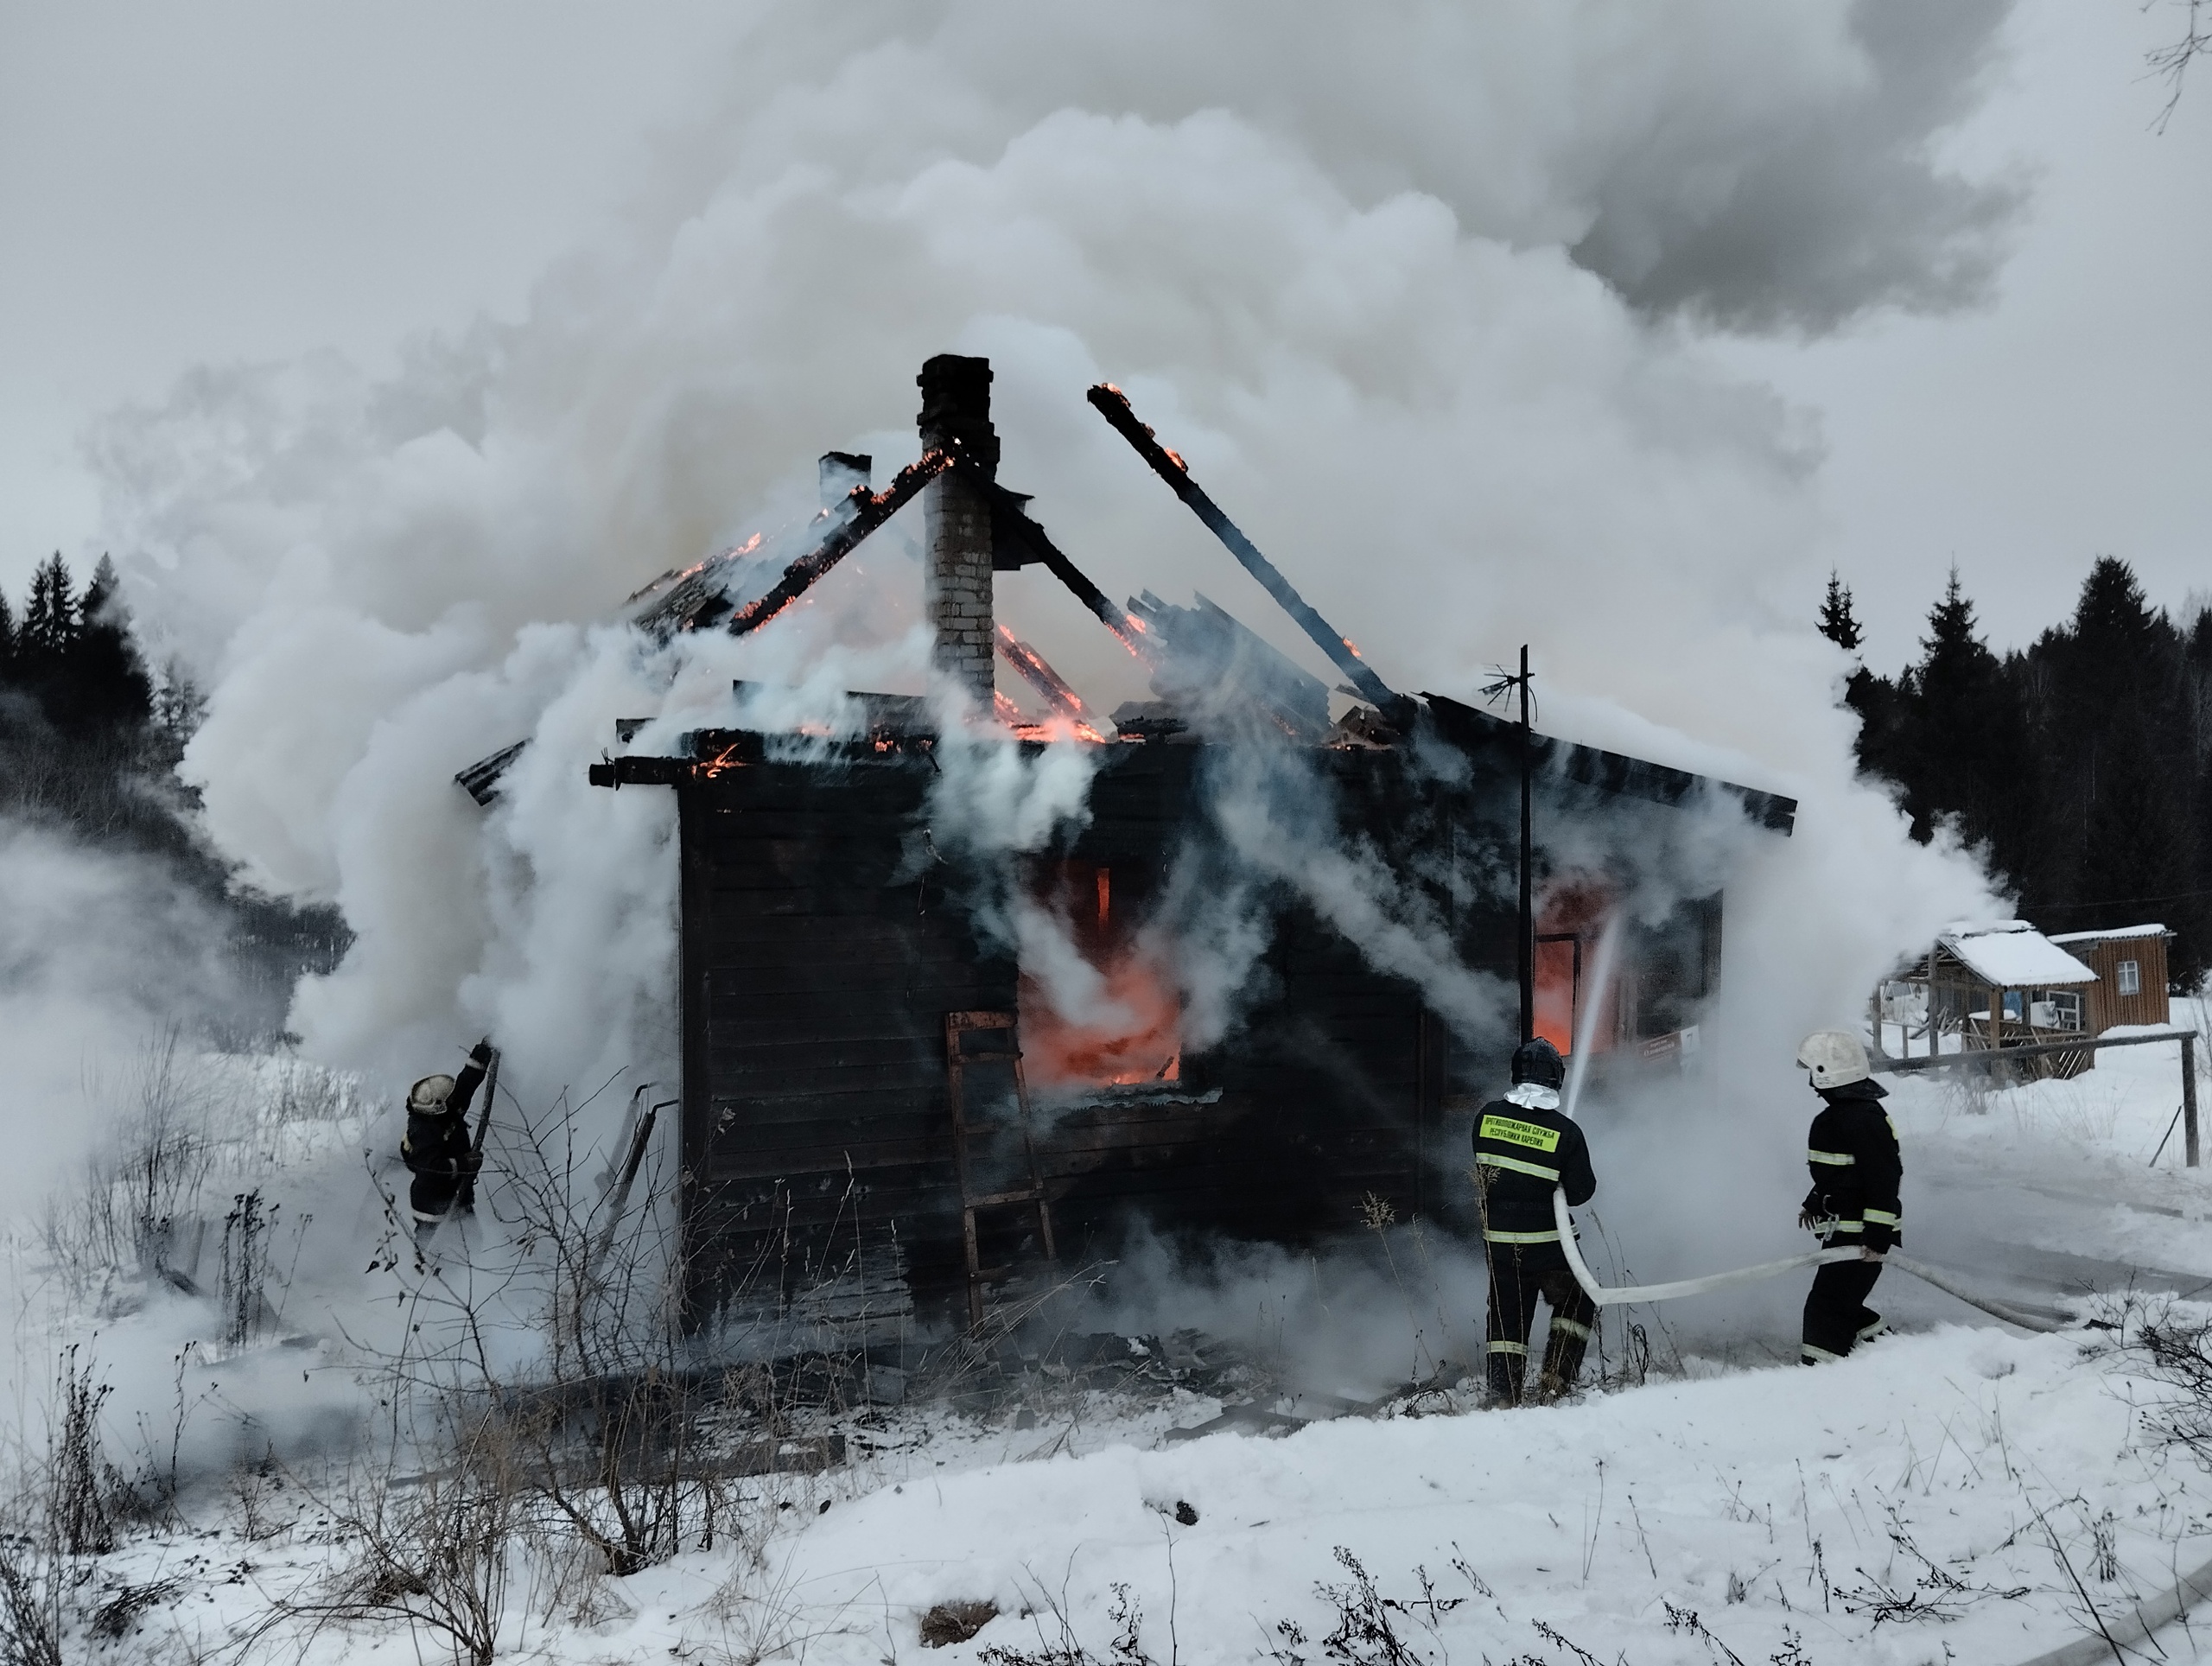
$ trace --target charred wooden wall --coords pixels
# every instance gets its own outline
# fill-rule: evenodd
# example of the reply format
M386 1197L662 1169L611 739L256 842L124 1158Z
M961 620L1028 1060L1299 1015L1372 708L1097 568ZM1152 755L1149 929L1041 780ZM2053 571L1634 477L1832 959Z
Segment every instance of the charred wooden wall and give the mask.
M623 760L603 774L675 785L681 816L683 1221L690 1319L834 1309L846 1319L872 1301L933 1301L960 1287L963 1263L943 1037L947 1012L1018 1007L1018 968L974 929L971 905L993 876L961 871L929 831L932 765L925 751L871 742L844 762L774 762L758 737L700 737L694 760ZM1455 1043L1411 982L1376 971L1356 946L1284 888L1263 900L1270 939L1234 1030L1209 1048L1184 1051L1179 1080L1039 1106L1039 1156L1065 1261L1108 1253L1129 1224L1290 1243L1357 1229L1370 1196L1395 1211L1465 1225L1464 1121L1443 1111L1494 1085L1503 1062ZM1516 955L1508 875L1516 846L1517 765L1478 733L1452 768L1405 749L1302 749L1291 811L1349 836L1405 885L1424 887L1463 964L1511 982ZM1164 908L1170 871L1220 836L1206 808L1240 748L1160 742L1103 748L1084 825L1054 856L1110 868L1116 895ZM1664 1027L1681 1022L1717 982L1720 910L1711 898L1638 939L1640 1013ZM1623 814L1611 785L1551 771L1541 814Z
M846 768L765 761L681 780L684 1233L689 1303L696 1316L729 1307L772 1310L861 1258L895 1255L891 1244L925 1245L958 1233L944 1068L944 1014L953 1009L1010 1006L1016 976L1011 962L985 953L915 839L930 769L926 760L897 758Z
M809 1288L894 1262L923 1301L958 1284L961 1243L942 1034L947 1011L1016 1006L1017 968L972 930L962 874L939 858L927 826L928 760L898 755L840 766L767 762L678 777L682 849L684 1218L689 1302L693 1316L774 1311ZM1437 1130L1443 1037L1411 984L1373 972L1354 947L1300 907L1282 906L1258 981L1267 992L1220 1046L1185 1055L1179 1082L1039 1110L1039 1154L1065 1257L1103 1252L1135 1218L1159 1226L1292 1242L1356 1227L1370 1192L1407 1218L1433 1199L1422 1145ZM1091 791L1091 817L1066 854L1112 866L1117 886L1156 893L1193 830L1193 802L1210 748L1166 744L1113 748ZM1399 766L1389 754L1333 754L1325 760L1378 832L1404 820Z

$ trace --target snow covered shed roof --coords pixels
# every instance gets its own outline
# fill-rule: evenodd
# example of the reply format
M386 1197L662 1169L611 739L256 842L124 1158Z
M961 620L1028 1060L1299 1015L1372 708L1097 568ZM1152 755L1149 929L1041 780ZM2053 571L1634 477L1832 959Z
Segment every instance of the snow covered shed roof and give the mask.
M2008 989L2059 987L2097 982L2096 972L2024 921L2015 920L1984 925L1955 925L1940 935L1939 944L1974 973L1993 985Z
M2055 944L2087 943L2167 937L2172 935L2171 929L2161 924L2144 924L2102 930L2085 931L2054 935L2049 940Z

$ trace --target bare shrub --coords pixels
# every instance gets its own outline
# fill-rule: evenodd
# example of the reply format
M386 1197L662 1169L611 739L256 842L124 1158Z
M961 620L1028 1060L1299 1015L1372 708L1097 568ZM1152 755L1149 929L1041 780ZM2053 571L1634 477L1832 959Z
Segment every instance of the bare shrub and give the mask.
M2160 1384L2165 1391L2145 1408L2145 1426L2164 1443L2186 1449L2209 1469L2212 1469L2212 1326L2177 1320L2169 1303L2161 1303L2118 1315L2125 1349L2135 1354L2152 1380Z
M113 1588L113 1593L92 1611L86 1630L91 1637L103 1641L120 1641L136 1632L141 1617L150 1610L170 1604L185 1588L182 1579L163 1578L140 1584L124 1583Z
M111 1126L103 1144L88 1162L82 1191L50 1199L41 1224L43 1245L53 1267L81 1286L106 1269L189 1282L189 1262L197 1260L200 1207L215 1154L209 1130L213 1108L211 1084L181 1051L181 1028L172 1024L146 1041L119 1085L111 1088L97 1078L86 1082L86 1097L105 1110Z
M506 1142L505 1181L493 1210L525 1254L512 1275L524 1288L549 1348L541 1382L504 1396L509 1434L525 1459L530 1485L619 1576L675 1555L690 1535L709 1548L724 1500L716 1478L702 1472L697 1415L724 1385L693 1367L683 1354L672 1279L673 1249L651 1203L657 1176L648 1173L641 1199L617 1184L599 1196L581 1170L574 1116L563 1103L543 1122L525 1122Z
M0 1532L0 1661L6 1666L61 1666L63 1577L61 1561L29 1533Z
M772 1569L757 1551L740 1558L731 1574L702 1606L717 1623L720 1633L707 1650L718 1666L757 1666L778 1656L792 1655L803 1659L806 1644L837 1628L838 1616L810 1625L804 1625L791 1563Z
M406 1256L399 1247L412 1242L396 1196L387 1194L388 1249L375 1264L411 1286L406 1297L421 1318L406 1328L404 1351L386 1361L394 1411L416 1400L480 1402L499 1436L514 1485L527 1493L533 1510L595 1554L602 1571L625 1576L690 1548L712 1548L733 1508L724 1475L755 1472L747 1453L719 1453L702 1448L702 1413L732 1398L729 1373L700 1369L686 1354L676 1309L672 1248L653 1198L658 1174L646 1171L627 1204L619 1186L597 1192L587 1174L575 1113L563 1099L548 1116L504 1127L497 1183L485 1187L484 1203L499 1228L499 1241L448 1266L436 1242ZM511 1370L486 1340L492 1332L526 1321L543 1352Z
M264 1205L258 1187L234 1197L233 1206L224 1219L219 1292L222 1342L227 1346L238 1347L260 1334L269 1311L266 1292L270 1257L270 1240L276 1209Z
M1039 1604L1037 1648L1028 1649L988 1644L976 1653L983 1666L1156 1666L1141 1645L1142 1609L1125 1582L1113 1585L1114 1601L1109 1615L1115 1631L1104 1656L1093 1652L1077 1634L1061 1605L1046 1597ZM1043 1626L1041 1615L1050 1613L1058 1635L1048 1634Z
M73 1344L64 1351L58 1367L54 1401L49 1408L48 1448L43 1491L50 1536L60 1551L73 1556L104 1554L114 1547L116 1504L125 1487L121 1474L103 1456L99 1427L99 1413L111 1390L108 1384L96 1380L93 1362Z
M113 1548L118 1513L128 1495L121 1476L102 1454L99 1415L109 1394L90 1356L73 1345L58 1360L48 1414L47 1449L0 1508L0 1661L6 1666L60 1666L72 1592L88 1577L88 1570L72 1565Z
M506 1602L517 1532L526 1507L510 1446L492 1408L454 1402L446 1406L445 1466L404 1482L367 1467L355 1472L343 1496L321 1500L340 1541L357 1547L356 1555L319 1587L277 1600L256 1637L292 1619L307 1622L313 1634L328 1625L396 1620L442 1642L456 1663L486 1666L494 1658Z

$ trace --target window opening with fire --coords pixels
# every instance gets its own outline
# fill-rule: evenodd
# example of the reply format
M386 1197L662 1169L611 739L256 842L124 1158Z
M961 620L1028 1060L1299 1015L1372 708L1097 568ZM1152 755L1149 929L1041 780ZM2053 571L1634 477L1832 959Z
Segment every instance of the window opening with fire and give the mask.
M1591 987L1596 976L1597 945L1615 911L1611 888L1592 880L1577 880L1551 887L1538 914L1535 944L1533 1027L1536 1036L1550 1040L1563 1056L1571 1053L1586 1017L1586 1002L1599 1002L1590 1043L1592 1054L1611 1050L1618 1040L1622 961L1618 958L1604 989Z
M1029 903L1040 913L1039 930L1024 930L1018 999L1025 1070L1034 1090L1063 1097L1084 1091L1176 1084L1182 1081L1182 1002L1161 933L1147 930L1150 898L1141 872L1089 861L1058 860L1034 862L1029 873Z

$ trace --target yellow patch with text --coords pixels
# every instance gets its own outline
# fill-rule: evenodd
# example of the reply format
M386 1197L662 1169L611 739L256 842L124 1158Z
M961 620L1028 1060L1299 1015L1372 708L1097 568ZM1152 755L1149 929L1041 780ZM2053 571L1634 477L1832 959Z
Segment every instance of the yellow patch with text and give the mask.
M1483 1117L1478 1137L1549 1153L1556 1152L1561 1139L1558 1131L1516 1119L1489 1113Z

